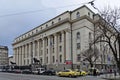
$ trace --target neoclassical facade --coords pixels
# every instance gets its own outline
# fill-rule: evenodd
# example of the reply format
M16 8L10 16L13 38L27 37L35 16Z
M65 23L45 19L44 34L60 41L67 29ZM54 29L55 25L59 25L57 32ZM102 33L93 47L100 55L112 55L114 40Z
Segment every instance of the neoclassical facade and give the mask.
M6 46L0 46L0 66L4 66L8 65L9 61L8 60L8 47Z
M35 28L21 35L16 38L15 39L12 45L13 45L14 54L13 56L15 61L17 65L21 65L20 66L33 64L33 58L35 58L39 60L41 65L46 65L48 69L51 68L58 69L58 70L66 68L70 68L71 66L70 64L66 64L66 61L70 61L73 62L73 66L76 67L78 66L76 65L81 65L82 60L81 57L81 52L88 48L90 39L92 39L93 41L94 35L94 30L95 24L94 26L95 16L96 14L89 9L88 7L84 6L81 7L76 9L72 11L67 11L46 22ZM101 60L99 58L97 62L99 64L101 64ZM101 48L99 47L98 47L99 49ZM98 45L100 45L99 43Z

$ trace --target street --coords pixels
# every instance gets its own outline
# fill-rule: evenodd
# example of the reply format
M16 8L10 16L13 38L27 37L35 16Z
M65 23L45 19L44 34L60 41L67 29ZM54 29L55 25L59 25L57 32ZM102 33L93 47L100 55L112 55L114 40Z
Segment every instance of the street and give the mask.
M98 75L98 77L94 76L88 76L73 78L64 77L52 76L48 76L40 75L26 74L22 74L8 73L0 72L0 80L103 80L105 79L101 79Z

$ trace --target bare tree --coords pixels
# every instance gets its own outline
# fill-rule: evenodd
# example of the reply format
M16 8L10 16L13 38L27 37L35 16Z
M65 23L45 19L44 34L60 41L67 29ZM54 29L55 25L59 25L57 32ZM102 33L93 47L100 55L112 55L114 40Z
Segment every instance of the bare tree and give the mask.
M106 8L106 9L100 12L101 13L98 20L96 21L95 22L95 27L100 30L96 30L96 34L98 31L99 33L95 38L94 43L103 42L109 45L110 48L113 54L114 58L116 62L116 64L119 70L119 74L120 72L120 31L119 33L120 25L120 8L110 9L112 8Z
M88 61L91 67L93 67L94 62L95 63L99 56L99 52L96 46L94 47L93 48L90 44L89 48L82 52L83 61Z

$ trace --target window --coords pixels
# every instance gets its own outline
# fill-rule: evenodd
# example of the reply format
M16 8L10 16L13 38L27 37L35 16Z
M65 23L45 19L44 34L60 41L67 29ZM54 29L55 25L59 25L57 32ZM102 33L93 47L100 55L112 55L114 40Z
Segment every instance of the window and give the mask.
M62 19L60 18L57 20L60 21Z
M41 28L42 30L42 27Z
M24 61L24 66L25 64L25 59Z
M34 33L35 32L32 32L32 36Z
M54 43L54 35L53 37L53 45Z
M47 64L48 62L48 56L47 58Z
M55 61L55 57L53 55L53 64Z
M41 47L43 47L43 40L41 40L40 43L41 43Z
M89 33L89 42L90 44L92 40L92 36L90 31Z
M36 34L38 32L37 28L36 30Z
M47 23L46 26L47 27L48 27Z
M27 64L29 64L29 59L27 59Z
M78 11L76 14L76 18L80 18L80 13Z
M60 64L62 61L62 55L60 55Z
M40 58L40 62L42 65L42 58Z
M80 61L81 59L81 58L80 54L77 54L77 61Z
M48 48L46 52L48 55Z
M59 46L59 51L62 52L62 46Z
M90 12L88 12L88 16L90 16Z
M80 32L77 32L77 39L80 39Z
M52 46L54 43L54 36L51 36L50 43Z
M46 46L48 46L48 38L46 38Z
M52 26L54 24L53 20L52 22Z
M53 48L53 54L54 52L54 46Z
M59 38L59 42L62 42L62 34L60 32Z
M80 43L77 43L77 49L80 49Z

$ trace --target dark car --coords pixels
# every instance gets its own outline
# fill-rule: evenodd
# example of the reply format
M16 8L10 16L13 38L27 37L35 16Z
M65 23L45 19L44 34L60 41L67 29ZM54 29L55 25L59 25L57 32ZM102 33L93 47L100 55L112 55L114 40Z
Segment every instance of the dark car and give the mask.
M24 70L23 69L22 74L31 74L33 73L29 70Z
M43 72L42 75L56 75L56 71L54 70L47 70Z

